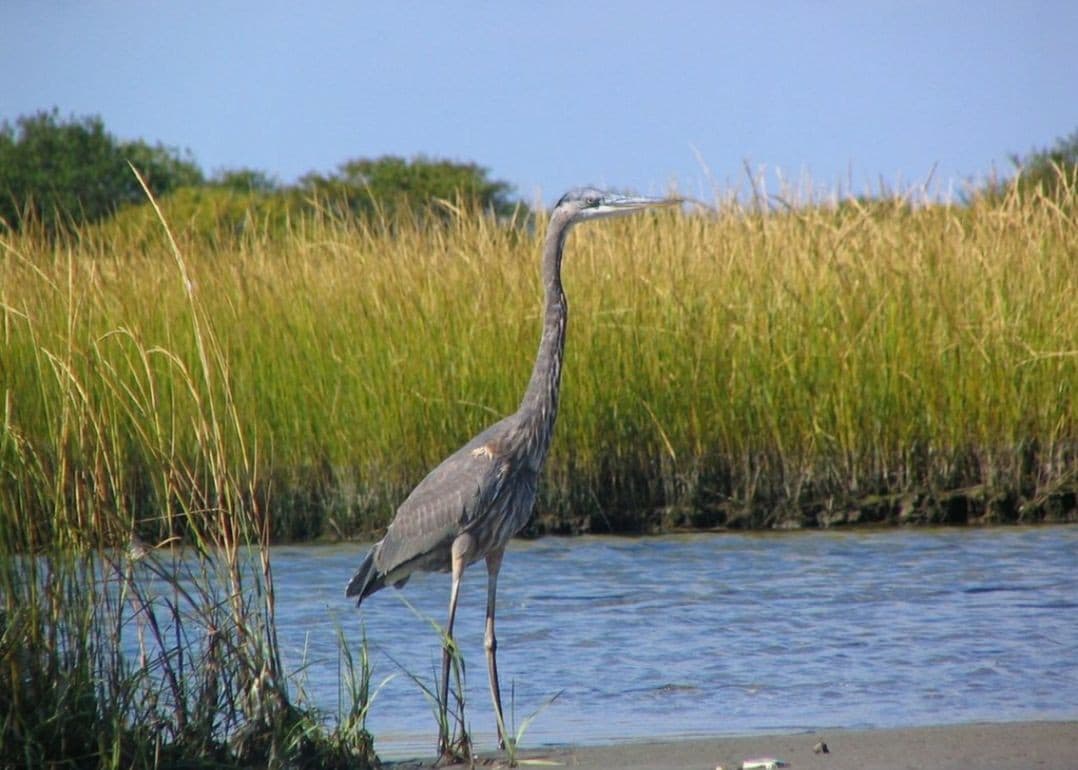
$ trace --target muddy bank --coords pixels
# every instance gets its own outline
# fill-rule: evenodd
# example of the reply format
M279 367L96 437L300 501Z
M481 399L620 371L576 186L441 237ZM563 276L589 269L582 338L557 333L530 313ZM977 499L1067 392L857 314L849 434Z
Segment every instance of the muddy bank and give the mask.
M673 489L656 476L596 489L580 483L559 487L557 481L545 483L533 517L522 534L526 537L549 535L612 534L632 535L715 530L778 530L870 526L976 526L1078 523L1078 469L1071 466L1047 484L1029 474L1011 484L960 481L947 486L936 484L910 485L896 491L877 485L869 492L855 492L837 483L790 488L780 482L758 479L754 490L730 482L718 486L699 479L691 486ZM340 471L279 476L263 488L262 510L273 510L274 539L278 542L368 539L379 536L408 490L403 486L374 495L350 474Z
M799 769L854 770L901 768L931 768L935 770L1026 770L1033 767L1056 768L1074 767L1078 751L1078 722L1033 722L868 730L825 730L790 734L675 741L629 743L612 746L521 751L521 764L593 770L620 768L627 770L679 770L686 768L740 770L746 760L781 760L785 766ZM478 767L505 767L504 755L490 755L479 760ZM429 762L388 763L387 767L400 769L432 766Z
M846 495L815 499L764 501L714 500L693 508L683 504L647 509L623 509L618 512L593 508L582 513L539 511L526 531L526 535L625 534L657 534L670 532L725 529L734 530L808 529L859 526L971 526L1078 523L1078 484L1062 485L1053 491L1031 494L979 485L944 491L925 490L857 497Z

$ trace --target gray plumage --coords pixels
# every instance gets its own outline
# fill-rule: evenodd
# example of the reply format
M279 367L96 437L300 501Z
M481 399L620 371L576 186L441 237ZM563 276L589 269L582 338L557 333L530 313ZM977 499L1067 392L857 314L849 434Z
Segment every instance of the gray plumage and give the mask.
M466 566L482 558L487 558L488 585L486 645L492 698L496 712L500 743L504 733L495 658L494 614L497 576L506 544L526 524L532 512L539 476L548 452L557 412L568 308L561 280L561 264L566 236L573 225L585 220L631 213L650 206L670 204L675 200L620 196L585 187L565 194L553 208L543 250L544 320L539 349L529 384L518 410L480 433L430 472L399 507L383 539L372 547L345 591L359 602L387 585L403 586L415 570L453 572L447 633L451 637L461 574ZM443 659L442 709L446 702L449 659L448 649ZM438 749L443 755L449 750L442 735Z
M519 415L513 415L484 430L429 473L400 506L383 539L373 547L348 586L346 596L357 596L357 603L386 585L403 586L414 571L450 571L452 543L462 534L471 533L478 543L467 563L474 562L495 548L502 547L524 526L530 514L543 454L533 453L531 462L520 448L531 429L521 430Z

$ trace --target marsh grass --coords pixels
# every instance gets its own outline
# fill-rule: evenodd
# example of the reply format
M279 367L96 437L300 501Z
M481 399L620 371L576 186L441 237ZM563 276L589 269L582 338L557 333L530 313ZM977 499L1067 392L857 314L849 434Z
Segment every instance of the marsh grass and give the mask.
M430 679L425 679L396 659L387 651L382 651L420 691L429 703L438 733L437 750L439 764L475 766L477 758L466 713L466 662L462 651L455 641L437 621L423 614L401 593L396 597L420 620L428 624L441 641L443 650L448 650L450 657L449 682L444 700L441 693L441 680L438 670L433 670ZM510 692L510 720L507 725L495 710L499 734L503 737L505 762L510 767L518 767L520 745L529 727L539 715L561 695L561 691L554 694L518 724L516 720L516 692L514 683Z
M182 249L163 225L150 294L135 298L105 290L112 278L149 265L150 256L120 252L111 263L84 258L88 243L74 241L35 254L33 242L3 242L4 413L0 449L0 767L102 767L339 765L361 766L374 758L370 739L353 720L335 734L323 728L318 714L291 701L276 639L272 572L269 557L270 523L256 495L257 459L234 401L228 359L208 309L200 301ZM144 325L128 303L163 314Z
M499 718L499 729L504 737L506 764L510 767L516 767L520 765L519 751L525 735L530 726L546 708L553 704L564 691L559 691L549 698L530 714L522 719L518 726L516 722L516 693L515 682L511 689L510 698L510 708L511 712L510 721L511 729L506 729L506 725Z
M1075 507L1078 245L1074 180L1065 180L1051 196L1018 188L994 200L953 207L905 198L836 204L723 205L717 213L663 212L574 230L563 267L571 311L562 410L539 501L535 530L642 532L684 527L828 526L856 521L998 522L1073 519ZM4 501L27 512L31 545L110 530L101 510L131 511L124 525L153 540L184 533L192 516L245 505L259 525L256 537L293 539L364 534L382 526L416 481L470 435L516 407L530 371L540 327L538 252L544 221L530 229L461 211L446 220L346 220L327 213L262 228L187 233L178 221L178 250L159 232L96 228L62 244L8 235L0 272L4 347ZM82 519L60 521L50 513L61 500Z
M467 722L465 693L466 665L463 653L453 637L436 621L422 613L400 593L397 598L419 619L430 625L433 632L440 638L443 650L449 653L449 671L444 673L447 678L444 698L442 694L442 677L436 669L428 681L386 652L387 656L407 678L413 682L427 700L431 708L438 734L436 750L439 763L449 765L466 764L473 767L475 760L471 735Z

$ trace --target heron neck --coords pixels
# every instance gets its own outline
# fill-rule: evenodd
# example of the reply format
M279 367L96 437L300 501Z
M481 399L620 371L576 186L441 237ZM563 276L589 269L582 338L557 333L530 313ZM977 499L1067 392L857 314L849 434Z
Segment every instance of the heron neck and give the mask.
M552 220L544 248L542 273L545 295L543 329L537 356L529 383L521 404L520 412L536 437L545 455L545 448L548 444L557 412L561 369L565 341L567 314L567 302L563 289L560 275L563 249L568 228Z

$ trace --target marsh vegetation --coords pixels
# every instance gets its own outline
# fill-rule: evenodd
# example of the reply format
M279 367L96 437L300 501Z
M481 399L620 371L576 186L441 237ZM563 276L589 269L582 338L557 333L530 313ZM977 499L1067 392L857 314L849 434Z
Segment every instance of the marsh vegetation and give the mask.
M571 315L562 411L539 503L535 531L647 532L682 527L826 526L849 522L1001 522L1067 518L1073 514L1078 364L1078 231L1073 184L1048 197L1029 190L969 206L912 205L904 199L769 211L729 205L716 214L667 212L574 235L564 268ZM273 539L348 537L378 529L424 472L470 435L516 407L529 373L539 332L537 245L541 230L461 212L449 219L361 219L311 215L280 231L253 220L240 232L185 234L185 221L174 221L180 265L161 225L86 228L77 239L57 243L27 235L6 237L0 271L4 351L3 494L5 508L23 511L36 544L56 536L56 508L77 509L73 530L88 532L87 510L125 510L122 531L159 539L183 529L174 487L190 488L208 509L222 502L217 476L233 478L245 503L258 508Z
M283 223L251 217L215 231L172 217L165 199L163 218L111 220L56 239L25 228L0 240L0 393L0 694L8 720L0 726L3 764L151 766L173 756L223 761L370 759L363 695L330 727L291 697L276 654L271 541L353 537L377 530L419 477L467 437L518 406L539 335L538 243L544 222L498 220L446 204L438 216L342 217L331 207ZM905 199L780 207L727 203L714 212L663 212L574 233L563 270L571 311L561 415L533 527L534 532L647 532L687 528L824 527L860 522L993 523L1075 519L1078 436L1078 183L1067 177L1048 194L1024 188L957 207ZM137 634L142 652L132 660L115 652L121 634ZM356 666L354 692L365 693L362 666Z

